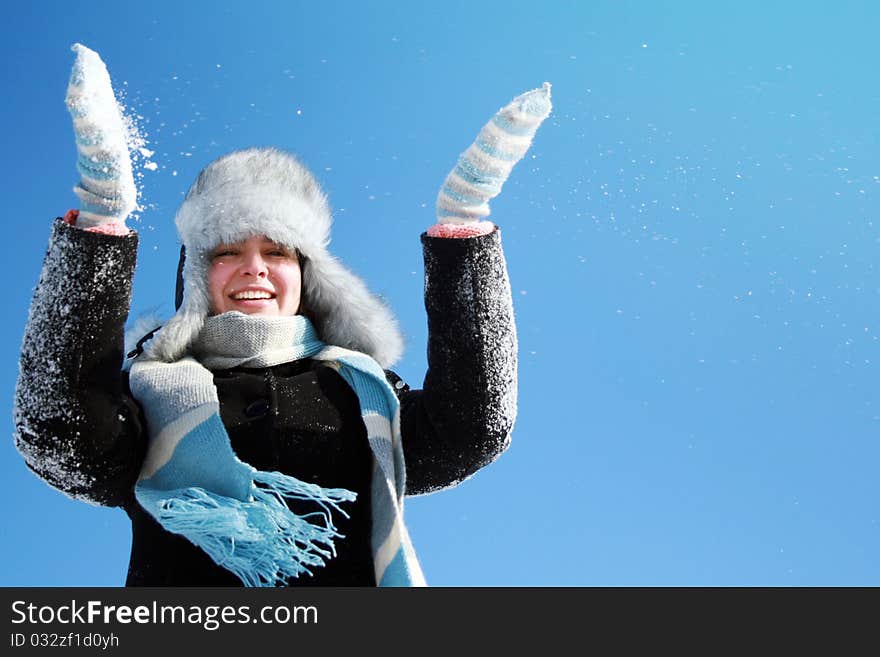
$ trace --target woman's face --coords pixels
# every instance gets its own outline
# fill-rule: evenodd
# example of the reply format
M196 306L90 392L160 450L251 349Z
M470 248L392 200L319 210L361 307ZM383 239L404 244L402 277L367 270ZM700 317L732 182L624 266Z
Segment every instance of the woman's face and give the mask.
M220 245L212 251L208 275L208 288L212 313L216 315L235 310L251 315L276 316L296 315L300 305L302 280L300 264L295 253L263 236L255 236L240 242Z

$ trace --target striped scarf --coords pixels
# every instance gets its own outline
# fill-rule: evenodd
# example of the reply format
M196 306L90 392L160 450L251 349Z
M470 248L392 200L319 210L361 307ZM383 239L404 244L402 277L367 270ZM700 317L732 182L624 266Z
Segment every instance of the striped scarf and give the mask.
M134 491L138 501L166 530L184 536L207 553L216 563L237 575L246 586L275 586L323 564L335 555L333 540L340 537L332 522L332 512L346 513L341 505L356 498L352 491L319 487L278 472L261 472L236 458L220 417L218 396L211 371L239 366L266 367L310 357L335 369L357 394L374 461L371 488L372 530L371 543L378 586L424 586L425 582L403 521L405 470L400 431L399 403L380 366L369 355L323 344L305 316L267 318L231 312L209 318L187 356L170 363L139 358L131 365L131 391L145 411L150 445ZM323 511L298 517L288 507L285 498L315 501Z

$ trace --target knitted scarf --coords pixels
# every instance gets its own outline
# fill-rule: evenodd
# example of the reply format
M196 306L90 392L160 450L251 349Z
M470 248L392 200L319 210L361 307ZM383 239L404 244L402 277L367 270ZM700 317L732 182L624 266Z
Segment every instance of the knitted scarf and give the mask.
M268 318L233 312L207 318L205 326L186 356L172 363L137 358L131 366L131 391L145 411L149 438L148 451L134 491L138 501L166 530L186 537L249 586L273 586L320 566L335 555L333 540L341 537L332 523L332 512L346 514L340 505L355 498L353 491L320 487L278 472L262 472L236 458L219 414L219 400L211 371L235 367L267 367L303 358L315 358L335 369L357 394L374 462L371 486L372 532L371 541L376 579L380 586L424 586L425 582L403 521L405 470L400 431L399 403L380 366L369 355L323 344L305 316ZM298 516L289 509L284 499L305 499L317 502L324 511Z

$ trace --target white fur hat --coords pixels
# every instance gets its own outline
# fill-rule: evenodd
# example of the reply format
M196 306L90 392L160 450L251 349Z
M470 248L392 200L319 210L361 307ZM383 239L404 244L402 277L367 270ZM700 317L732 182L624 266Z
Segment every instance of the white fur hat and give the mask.
M363 282L327 252L332 219L326 197L311 173L290 154L272 148L252 148L230 153L217 159L200 172L177 213L175 221L186 255L183 271L183 299L177 312L144 348L144 357L171 362L180 358L201 330L210 309L207 280L211 251L219 244L241 241L255 235L265 235L280 244L299 251L306 259L303 282L303 297L310 318L323 342L369 354L384 368L391 366L403 352L403 340L391 311L379 298L371 294Z

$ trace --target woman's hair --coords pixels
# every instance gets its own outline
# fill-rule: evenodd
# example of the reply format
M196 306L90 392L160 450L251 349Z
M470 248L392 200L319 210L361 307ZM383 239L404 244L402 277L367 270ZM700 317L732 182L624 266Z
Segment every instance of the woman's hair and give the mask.
M309 311L308 301L306 295L306 284L305 284L308 266L308 258L301 253L299 249L295 249L295 251L300 268L301 275L300 298L299 307L297 311L297 315L302 315L308 318L313 324L315 319Z

